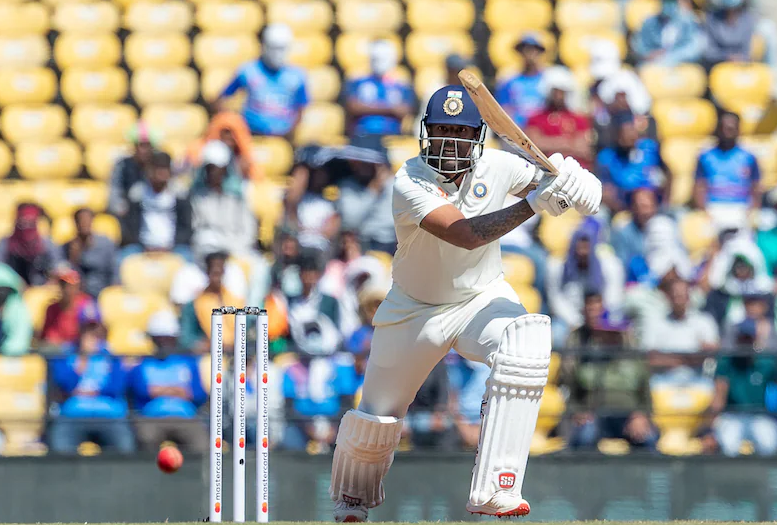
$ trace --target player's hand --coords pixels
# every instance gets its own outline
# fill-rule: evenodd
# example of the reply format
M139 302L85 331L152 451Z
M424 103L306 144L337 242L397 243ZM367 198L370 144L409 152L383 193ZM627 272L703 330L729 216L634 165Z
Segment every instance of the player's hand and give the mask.
M546 193L543 197L543 191L544 185L548 185L552 182L549 178L547 181L543 180L538 187L527 195L526 200L534 212L538 214L545 210L550 216L556 217L571 209L571 205L566 197L559 192Z
M552 164L557 168L559 175L551 179L551 183L543 190L545 194L559 193L567 198L576 211L584 215L594 215L598 212L602 197L602 184L590 171L585 169L572 157L564 158L562 154L556 153L549 158Z

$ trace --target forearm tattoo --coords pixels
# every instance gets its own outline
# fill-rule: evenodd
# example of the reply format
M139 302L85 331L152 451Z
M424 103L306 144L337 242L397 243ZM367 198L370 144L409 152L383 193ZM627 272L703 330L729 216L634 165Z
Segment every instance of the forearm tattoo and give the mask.
M474 234L480 239L486 243L491 242L501 237L515 228L533 216L534 212L531 208L528 202L524 200L518 203L498 211L468 219L468 222Z

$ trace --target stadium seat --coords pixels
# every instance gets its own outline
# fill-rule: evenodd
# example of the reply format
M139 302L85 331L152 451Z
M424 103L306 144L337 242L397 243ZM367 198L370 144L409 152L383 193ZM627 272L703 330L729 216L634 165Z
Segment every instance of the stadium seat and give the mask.
M625 4L624 17L628 30L632 32L636 32L640 30L645 20L660 13L661 9L661 4L660 0L631 0Z
M679 222L679 227L681 239L691 257L692 261L698 264L702 263L704 259L716 238L717 230L712 219L706 211L692 211L682 216Z
M768 65L759 63L720 63L713 67L710 73L709 82L712 96L722 107L729 107L732 103L741 102L746 102L753 105L765 106L771 98L772 86L772 71Z
M154 68L168 68L179 67L188 65L191 55L191 44L188 36L183 34L169 33L164 35L133 33L126 39L124 49L126 63L132 70L145 67Z
M413 0L408 4L407 13L407 20L411 29L432 32L467 31L471 29L475 19L475 4L469 0ZM430 16L431 12L435 15Z
M337 99L341 90L341 84L340 75L334 67L329 65L308 69L306 82L307 92L309 97L312 102L331 102Z
M467 57L474 56L474 42L468 32L443 32L437 33L414 31L408 35L406 40L407 60L411 67L416 68L444 63L445 59L449 54L454 53Z
M185 67L169 69L165 68L161 69L143 68L134 71L131 81L131 93L134 100L141 106L157 103L183 103L195 101L199 93L199 80L197 74L193 69Z
M707 137L690 138L678 136L666 139L661 144L661 155L662 159L675 177L680 176L692 176L695 172L698 158L701 153L714 145L714 139Z
M492 32L507 31L514 33L521 30L538 30L548 28L552 21L553 13L551 3L547 0L487 0L483 17Z
M75 141L68 139L62 139L47 143L25 142L16 146L16 165L21 177L29 179L73 178L81 172L82 162L81 149Z
M46 65L51 55L51 49L46 37L39 35L28 35L19 37L7 36L0 36L0 69L13 68L26 68Z
M98 301L104 324L109 328L119 325L145 330L151 316L157 311L172 308L166 296L151 292L140 292L136 293L130 292L119 286L111 286L101 290Z
M745 136L740 139L740 146L755 155L758 161L759 167L762 173L771 173L777 171L777 138L766 136Z
M257 3L250 1L231 1L229 2L212 2L202 3L197 6L196 17L196 23L199 28L206 32L224 34L249 33L258 33L263 25L263 12Z
M688 387L664 387L651 390L653 416L653 420L660 431L661 437L658 444L658 450L665 454L675 455L696 454L701 453L701 446L698 440L693 440L692 436L703 423L703 415L713 400L713 392L711 388L707 389L690 386Z
M252 141L252 147L251 149L253 161L259 164L266 177L280 184L285 182L285 178L289 173L293 164L294 158L294 153L291 145L283 137L255 137Z
M332 6L324 0L297 0L292 2L282 1L272 2L267 7L267 24L281 23L290 27L297 36L310 32L327 32L332 25L333 17Z
M68 123L67 115L64 108L59 105L15 105L7 107L0 115L0 126L3 135L10 143L15 144L22 142L34 141L44 143L50 141L55 141L63 137L67 129Z
M639 75L654 100L668 98L703 97L707 87L707 76L703 67L697 64L680 64L676 66L666 66L649 64L639 68Z
M133 32L164 35L171 33L186 33L191 29L193 18L191 7L189 3L179 0L171 0L162 2L147 2L143 1L130 4L124 15L123 24L125 28Z
M47 368L45 359L38 355L27 355L15 357L5 356L0 356L0 388L17 392L24 392L28 393L37 392L42 392L45 387L46 374Z
M582 218L576 211L571 211L555 218L545 214L541 218L538 231L539 239L548 251L550 255L557 257L566 257L569 244L572 235L576 229Z
M49 14L46 8L42 4L34 2L10 4L0 4L0 35L7 36L47 35L49 28Z
M95 216L93 221L92 228L93 233L103 235L111 240L118 245L121 240L121 227L117 218L109 214L101 213ZM75 222L72 216L60 216L53 222L51 230L51 238L55 243L60 245L70 241L74 238L77 232ZM105 310L101 308L101 312L105 321Z
M371 42L377 39L389 40L393 43L397 52L398 60L402 61L403 51L403 47L401 39L395 34L391 33L377 34L370 34L355 32L347 32L338 36L335 43L335 55L338 63L347 75L353 71L369 71L369 46Z
M550 438L549 435L559 424L566 409L566 405L563 395L557 386L553 385L549 385L544 388L539 411L537 422L530 446L530 455L540 455L560 451L564 446L563 439L558 437Z
M61 33L68 32L83 34L108 33L118 31L120 23L120 12L114 3L106 1L89 3L64 3L57 6L52 17L52 27Z
M492 62L497 69L507 67L511 67L519 70L523 68L522 58L519 53L515 50L515 45L525 33L532 33L538 36L541 41L546 48L546 52L543 56L546 63L551 63L555 60L556 52L556 42L554 36L549 31L543 30L538 31L532 30L523 30L519 31L509 30L502 30L492 34L488 43L488 50L489 56Z
M128 90L127 74L123 69L115 67L98 69L91 69L73 68L66 71L62 74L60 85L61 94L66 103L71 107L80 103L110 103L121 102L126 98Z
M755 133L756 129L765 113L767 107L762 104L744 99L736 99L727 102L724 107L740 116L740 131L742 135L750 135Z
M59 285L30 286L23 293L23 300L30 314L34 330L39 331L43 326L45 320L45 316L48 306L58 301L61 294Z
M397 0L343 0L337 5L336 20L339 27L343 32L358 32L364 34L383 34L396 32L401 28L404 21L404 16L401 3Z
M95 179L107 181L110 177L113 167L117 160L131 153L131 149L130 145L121 141L113 142L101 140L102 141L94 141L85 145L84 162L85 167L90 176Z
M715 108L710 101L702 99L670 100L657 100L653 106L653 115L655 119L659 136L662 140L671 137L703 137L711 134L716 126L717 116Z
M13 156L10 149L4 142L0 142L0 178L6 178L10 172L13 165ZM10 211L10 205L9 208Z
M159 149L169 154L174 161L185 158L191 147L191 140L187 139L169 139L162 142Z
M318 103L312 104L305 108L299 126L295 129L294 144L301 145L322 140L327 137L344 135L345 121L344 109L340 105L331 103Z
M418 139L414 137L400 136L395 137L384 137L384 144L388 151L388 158L394 172L398 171L403 164L409 159L419 155L419 148Z
M109 350L114 354L122 356L144 356L153 354L154 346L151 340L146 333L145 327L141 328L118 324L108 329L108 334L107 341Z
M542 306L542 298L540 292L536 289L529 285L519 285L513 287L520 299L522 304L529 313L540 313Z
M559 38L559 54L562 62L570 68L574 68L588 65L590 60L589 48L598 40L608 40L615 44L620 51L621 58L625 58L627 48L627 44L623 33L618 30L610 29L586 30L575 29L562 32Z
M13 104L29 104L50 102L55 97L57 90L57 79L55 73L51 69L38 67L19 70L0 70L0 106L7 106Z
M613 0L566 0L557 3L555 20L558 28L562 31L573 30L594 31L602 29L618 28L621 22L621 16L619 4Z
M159 131L167 140L184 139L194 140L202 135L208 123L208 116L206 110L201 106L193 104L155 104L144 107L141 118L152 128Z
M260 228L259 235L261 243L265 246L271 246L272 244L276 226L279 223L283 213L283 196L285 191L284 187L268 179L260 181L251 181L248 187L247 195L247 199L254 215L258 219Z
M59 69L64 71L71 67L92 68L99 68L117 65L122 55L122 47L119 39L114 33L93 34L63 33L56 40L54 44L54 58Z
M71 113L71 128L74 136L83 144L88 144L95 141L111 141L118 142L123 140L126 132L137 120L137 113L133 106L122 104L92 104L87 103L75 105Z
M133 254L125 258L121 264L120 271L121 281L127 291L135 293L153 292L168 297L171 284L174 276L183 265L184 261L180 256L167 252Z
M45 211L47 215L53 219L64 216L72 217L73 213L80 208L88 208L95 212L101 212L106 209L108 198L108 186L103 182L84 180L74 181L49 181L34 186L34 196L36 201Z
M528 257L524 255L511 253L506 253L502 255L502 263L505 279L514 289L518 286L532 286L535 278L535 267L533 261Z
M233 70L245 62L259 58L260 53L260 47L258 39L254 34L246 33L225 34L215 33L201 33L194 38L193 51L195 63L200 70L223 68Z
M201 86L201 93L204 100L209 102L215 100L221 94L228 83L232 80L235 75L235 70L231 68L215 68L202 71ZM240 94L239 92L236 96Z
M289 61L292 64L306 69L316 67L323 66L331 63L333 51L331 38L326 33L309 33L295 36L290 50Z

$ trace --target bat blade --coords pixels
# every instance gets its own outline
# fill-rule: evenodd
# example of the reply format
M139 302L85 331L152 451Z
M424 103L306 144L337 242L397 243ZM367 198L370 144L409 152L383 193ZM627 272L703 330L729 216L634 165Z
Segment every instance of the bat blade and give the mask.
M511 118L499 104L481 80L473 73L467 70L461 70L458 74L459 79L472 98L486 124L501 138L511 146L519 155L532 164L553 175L558 175L558 171L539 148L535 145L517 124Z

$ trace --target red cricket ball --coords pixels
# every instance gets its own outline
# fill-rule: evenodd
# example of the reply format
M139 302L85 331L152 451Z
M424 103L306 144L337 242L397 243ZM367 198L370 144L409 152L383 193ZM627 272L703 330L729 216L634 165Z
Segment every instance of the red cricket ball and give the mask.
M177 447L171 446L164 446L159 452L157 456L157 467L163 472L171 474L177 471L183 465L183 455Z

